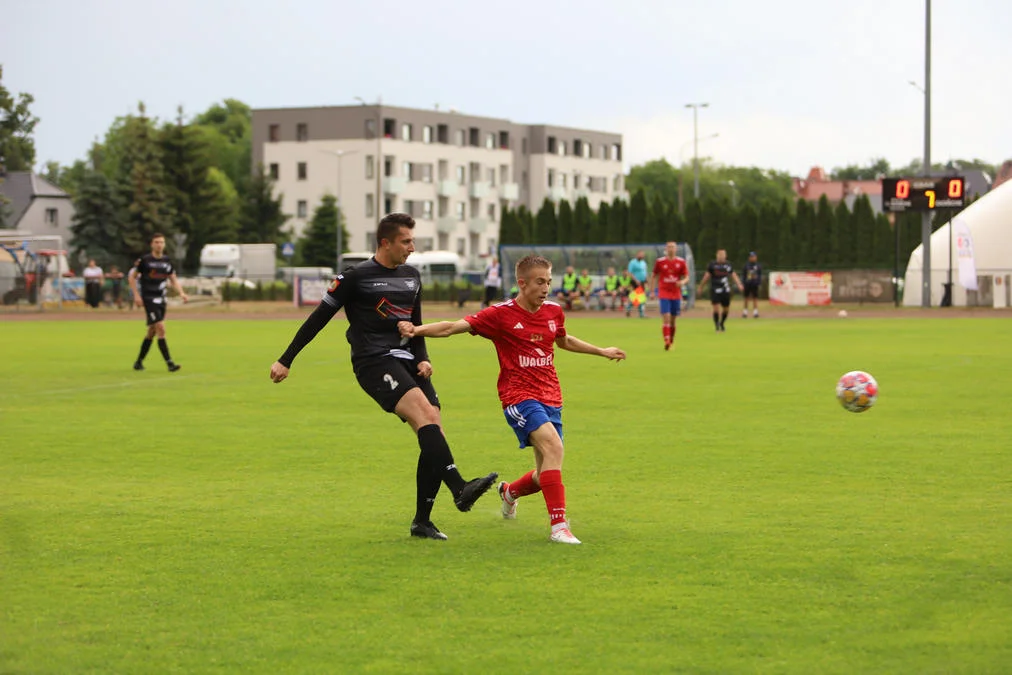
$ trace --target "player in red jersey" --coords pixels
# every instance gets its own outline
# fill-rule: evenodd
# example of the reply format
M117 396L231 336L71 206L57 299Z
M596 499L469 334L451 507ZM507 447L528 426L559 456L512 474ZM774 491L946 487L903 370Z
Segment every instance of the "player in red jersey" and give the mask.
M554 364L554 347L574 352L598 355L617 361L626 358L625 351L615 347L600 348L569 335L565 328L565 317L561 306L546 299L551 290L551 262L540 256L528 255L516 263L516 276L519 292L516 298L494 305L464 319L420 325L405 321L398 324L402 337L444 337L467 332L490 339L495 345L500 366L497 388L507 422L515 432L521 448L532 445L536 468L513 482L499 484L503 518L515 519L517 498L542 492L550 516L551 528L550 541L575 545L581 543L571 532L566 515L565 491L561 476L564 451L561 420L562 394Z
M649 281L649 293L656 292L659 302L663 326L664 349L669 350L673 343L676 331L676 318L681 313L682 290L688 281L688 268L685 260L677 256L677 244L673 240L666 243L665 256L658 258L655 262Z

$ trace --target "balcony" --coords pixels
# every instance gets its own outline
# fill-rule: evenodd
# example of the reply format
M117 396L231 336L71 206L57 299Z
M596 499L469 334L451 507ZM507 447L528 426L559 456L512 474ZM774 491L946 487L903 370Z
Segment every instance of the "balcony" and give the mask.
M481 198L488 195L490 184L486 181L473 181L469 187L469 196L472 198Z
M548 189L548 196L552 201L557 202L561 201L567 198L567 189L560 187L553 187Z
M438 196L449 197L455 196L459 190L459 186L457 182L453 180L440 180L437 184L437 192Z
M468 222L468 229L470 233L479 234L485 233L490 223L490 219L483 217L476 217L470 219Z
M436 224L436 230L440 233L451 233L455 231L459 221L455 218L450 216L445 216L437 219Z
M395 176L388 176L383 178L383 192L386 194L399 195L404 191L406 183L406 178Z
M500 186L499 190L500 198L507 200L519 200L519 185L516 183L505 183Z

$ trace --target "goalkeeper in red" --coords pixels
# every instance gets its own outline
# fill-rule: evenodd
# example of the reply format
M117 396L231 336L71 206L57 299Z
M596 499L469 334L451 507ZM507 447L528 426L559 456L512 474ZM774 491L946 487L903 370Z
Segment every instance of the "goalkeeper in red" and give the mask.
M566 514L565 491L561 474L564 452L561 415L563 402L560 385L554 365L554 347L574 352L596 355L617 361L627 358L625 352L617 347L600 348L567 334L564 314L560 305L546 299L551 291L551 262L540 256L528 255L516 263L516 276L519 292L516 298L494 305L460 320L418 325L405 321L398 324L402 337L444 337L467 332L487 338L494 343L501 366L497 387L506 420L518 438L521 448L532 445L536 468L512 482L499 484L503 518L515 519L518 498L542 492L550 518L550 541L569 544L582 543L571 532Z

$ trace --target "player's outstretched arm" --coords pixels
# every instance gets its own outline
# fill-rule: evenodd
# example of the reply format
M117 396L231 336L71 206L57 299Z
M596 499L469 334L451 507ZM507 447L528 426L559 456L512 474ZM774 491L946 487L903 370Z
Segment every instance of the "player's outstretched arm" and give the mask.
M614 347L601 348L567 334L567 335L556 339L556 346L562 349L576 353L582 353L601 356L615 361L624 360L627 354L621 349Z
M305 321L299 329L283 355L272 365L270 373L271 380L278 384L288 376L289 370L295 358L302 349L311 342L320 331L338 311L337 307L327 302L321 302Z
M138 289L137 274L136 266L130 269L128 276L128 285L131 291L135 306L139 307L143 304L141 296Z
M736 272L732 272L732 276L739 290L739 292L743 292L744 288L742 283Z
M697 294L701 293L702 289L703 289L710 278L710 274L708 270L707 272L705 272L703 277L699 283L697 287Z
M421 325L414 325L413 323L405 321L398 322L398 327L401 337L405 338L424 337L447 337L458 334L468 332L472 329L470 325L464 318L456 321L447 321L437 322Z
M173 287L184 303L188 303L188 295L184 292L176 274L173 272L170 277L171 283Z

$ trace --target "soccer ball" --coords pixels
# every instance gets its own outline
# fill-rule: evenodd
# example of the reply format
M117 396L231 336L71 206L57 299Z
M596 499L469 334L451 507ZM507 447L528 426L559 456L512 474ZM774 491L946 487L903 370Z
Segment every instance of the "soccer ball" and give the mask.
M845 318L849 315L845 309L841 309L837 315L841 318Z
M866 411L875 404L879 389L875 378L865 371L852 371L843 375L839 380L836 386L836 396L841 405L848 411L858 413Z

